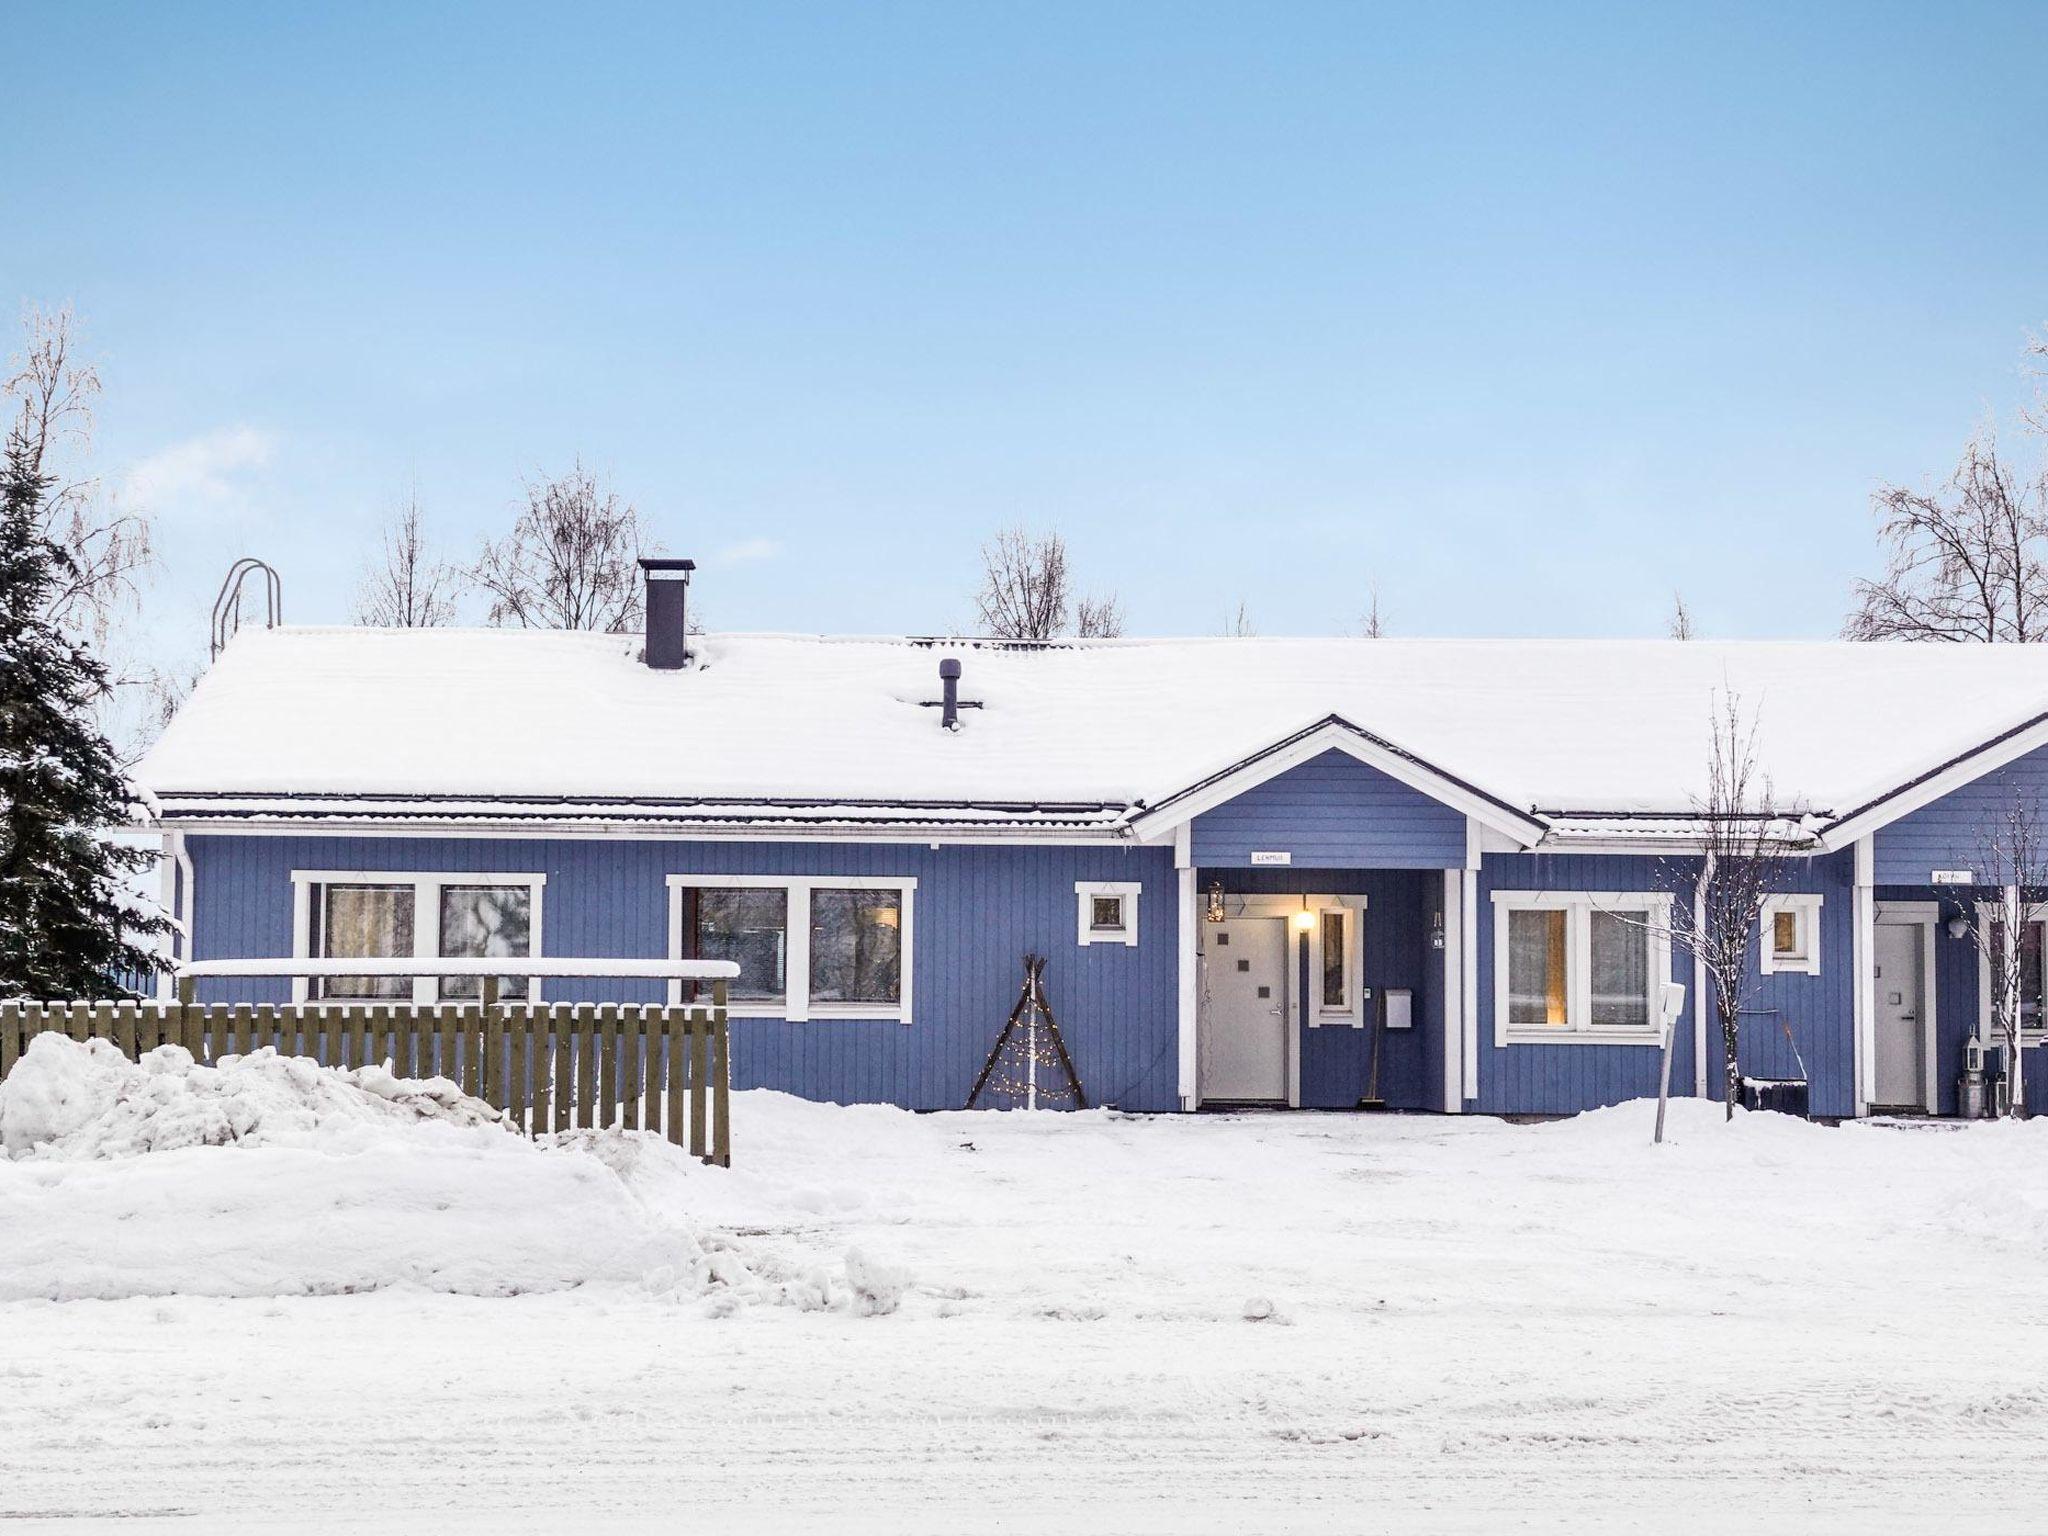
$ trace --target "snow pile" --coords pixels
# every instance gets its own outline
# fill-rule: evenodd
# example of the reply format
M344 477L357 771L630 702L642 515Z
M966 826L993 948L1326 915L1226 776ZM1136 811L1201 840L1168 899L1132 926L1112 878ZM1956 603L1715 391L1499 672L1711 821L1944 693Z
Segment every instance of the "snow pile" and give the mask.
M443 1080L403 1081L376 1067L345 1073L265 1050L204 1068L179 1047L164 1047L132 1063L106 1042L79 1043L49 1033L35 1039L0 1088L0 1143L0 1299L164 1295L262 1296L351 1292L401 1285L492 1297L607 1282L696 1294L717 1283L711 1258L690 1228L654 1209L603 1160L575 1147L546 1148L504 1128L496 1112Z
M481 1100L466 1096L449 1079L404 1080L377 1066L337 1072L306 1058L286 1057L267 1047L249 1055L225 1057L217 1068L201 1066L180 1045L163 1046L132 1062L109 1040L75 1042L53 1032L36 1037L0 1087L0 1147L11 1157L94 1159L239 1142L280 1145L331 1145L367 1129L431 1119L468 1126L497 1123L500 1113Z

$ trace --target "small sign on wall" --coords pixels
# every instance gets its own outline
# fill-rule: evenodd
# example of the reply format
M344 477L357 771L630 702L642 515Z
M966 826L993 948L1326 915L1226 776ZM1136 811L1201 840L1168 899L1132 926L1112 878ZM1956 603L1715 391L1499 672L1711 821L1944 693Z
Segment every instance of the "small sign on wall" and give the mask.
M1250 856L1250 863L1256 866L1260 865L1283 866L1291 865L1291 851L1251 851Z
M1975 883L1972 870L1935 869L1931 873L1931 883L1935 885L1971 885Z

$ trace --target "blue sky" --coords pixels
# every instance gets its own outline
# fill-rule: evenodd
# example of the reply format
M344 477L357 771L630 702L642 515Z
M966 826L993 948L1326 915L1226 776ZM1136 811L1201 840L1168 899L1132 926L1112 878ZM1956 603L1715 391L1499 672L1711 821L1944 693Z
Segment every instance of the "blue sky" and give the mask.
M164 568L150 601L166 644L200 643L204 606L229 558L249 550L279 563L295 620L342 620L360 561L410 482L456 554L509 521L521 478L585 458L638 504L669 550L705 562L699 593L715 627L924 631L966 621L980 539L1013 520L1062 530L1089 585L1119 591L1137 632L1215 632L1239 599L1268 634L1353 630L1375 582L1397 633L1656 634L1679 586L1712 635L1832 634L1850 577L1873 564L1867 497L1876 482L1937 477L1974 426L2025 398L2021 345L2048 317L2046 6L1493 7L1122 5L352 7L14 5L6 26L17 52L61 67L11 71L0 204L0 299L76 306L106 378L97 463L159 519Z

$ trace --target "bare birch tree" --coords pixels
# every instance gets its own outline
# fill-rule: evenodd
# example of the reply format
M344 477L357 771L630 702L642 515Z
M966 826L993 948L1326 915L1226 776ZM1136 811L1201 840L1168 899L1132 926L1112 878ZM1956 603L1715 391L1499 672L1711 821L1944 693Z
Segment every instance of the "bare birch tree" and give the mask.
M2039 797L2014 782L2008 800L1980 834L1972 873L1979 883L1980 897L1965 904L1964 916L1972 942L1983 959L1988 989L1987 1003L1994 1036L2003 1047L2008 1070L2008 1116L2023 1117L2026 1113L2022 1036L2030 1009L2040 1009L2043 954L2026 942L2040 903L2048 890L2048 826Z
M423 513L415 489L384 532L379 553L367 567L360 582L353 610L354 622L365 627L418 628L442 626L454 620L461 573L434 555L425 534Z
M1855 608L1844 625L1845 638L1864 640L1918 640L1955 642L2034 641L2048 639L2048 470L2025 475L2000 456L1994 435L1987 430L1969 442L1949 479L1932 493L1885 485L1873 498L1887 563L1883 577L1854 583Z
M121 511L97 479L80 467L90 446L94 407L102 385L96 367L76 354L76 322L69 308L47 311L31 307L24 315L22 348L12 356L0 392L11 414L10 430L21 437L30 474L51 476L54 483L40 510L40 533L64 549L70 560L49 593L47 616L62 629L88 634L103 645L116 612L135 596L135 581L153 559L151 528L147 517Z
M1765 904L1782 889L1799 845L1794 834L1795 814L1775 807L1770 777L1757 765L1755 721L1746 721L1738 697L1731 693L1717 701L1710 717L1707 793L1697 808L1703 849L1698 864L1672 860L1668 872L1673 888L1691 883L1693 900L1674 899L1669 931L1674 947L1696 960L1706 976L1712 999L1694 999L1695 1008L1712 1005L1723 1045L1723 1103L1730 1119L1741 1099L1740 1020L1761 972L1756 956Z
M578 462L566 475L527 482L524 505L506 538L485 546L469 576L489 596L488 619L494 625L530 628L620 632L634 628L641 620L642 601L637 561L646 546L637 511Z
M1667 624L1667 637L1673 640L1688 641L1697 638L1694 621L1682 593L1674 591L1672 612Z
M1064 541L1056 531L1037 535L1018 525L1001 530L982 546L983 577L974 599L982 629L992 637L1040 642L1071 634L1086 638L1112 638L1124 634L1124 617L1116 595L1077 597Z
M1001 530L982 546L983 580L975 598L982 626L993 637L1022 640L1046 640L1063 633L1069 620L1071 602L1070 579L1064 542L1056 532L1036 536L1019 525Z
M1362 638L1373 639L1385 638L1388 631L1381 604L1379 584L1375 582L1371 585L1369 605L1361 624Z
M1075 633L1082 638L1120 638L1124 633L1124 618L1119 601L1115 594L1104 597L1082 597L1076 601Z

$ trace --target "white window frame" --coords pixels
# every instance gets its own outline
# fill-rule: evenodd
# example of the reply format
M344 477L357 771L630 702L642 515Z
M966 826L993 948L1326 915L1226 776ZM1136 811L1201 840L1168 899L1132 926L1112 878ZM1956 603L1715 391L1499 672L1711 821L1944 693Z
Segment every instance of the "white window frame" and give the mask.
M1819 893L1792 893L1768 897L1761 908L1759 940L1759 962L1761 974L1820 974L1821 914L1823 899ZM1795 915L1798 933L1803 943L1802 953L1779 957L1774 948L1775 918L1784 911Z
M1345 1027L1362 1029L1365 1025L1365 989L1362 968L1363 905L1327 899L1310 906L1316 922L1310 933L1310 981L1312 1004L1308 1014L1311 1027ZM1343 962L1345 997L1339 1005L1325 1005L1322 991L1323 970L1322 963L1323 924L1327 916L1335 914L1343 924Z
M786 894L785 996L780 1007L770 1001L735 1005L731 1010L743 1017L805 1022L813 1020L874 1018L909 1024L913 1021L914 940L914 896L918 881L913 877L671 874L665 879L669 895L668 954L671 959L682 957L682 891L689 889L775 889ZM816 889L892 891L900 896L900 997L895 1003L813 1002L810 996L811 894ZM682 1002L682 980L669 981L669 1002Z
M311 894L314 887L340 885L411 886L414 892L414 959L426 962L441 959L440 910L442 888L449 886L523 886L529 890L531 959L544 957L544 897L547 875L533 872L293 870L293 959L311 959ZM440 1000L438 974L411 977L413 1005L432 1005ZM293 1002L305 1003L312 997L309 977L292 977ZM397 1000L334 998L336 1004L370 1006ZM528 980L529 1001L542 1002L542 978Z
M1494 974L1494 1046L1539 1044L1661 1046L1662 986L1671 981L1670 894L1653 892L1624 893L1493 891L1494 914L1491 949ZM1628 1029L1592 1028L1590 918L1596 910L1611 913L1638 909L1648 912L1646 942L1650 945L1644 1027ZM1510 1025L1509 914L1516 911L1566 911L1566 1027Z
M1120 944L1130 948L1138 945L1138 908L1141 886L1138 882L1075 882L1077 905L1077 943L1083 947L1095 944ZM1093 922L1094 899L1115 897L1122 902L1122 923L1112 928L1097 928Z
M1988 1048L2004 1045L2003 1031L1996 1031L1993 1019L1990 964L1985 948L1972 937L1968 940L1977 952L1978 1039ZM2029 903L2022 914L2022 922L2044 926L2044 996L2036 1001L2037 1028L2021 1030L2021 1047L2036 1046L2048 1041L2048 903ZM1977 902L1977 920L1980 925L2003 921L2005 909L2002 901L1990 900ZM1927 1001L1923 1011L1931 1014L1933 990L1931 977L1927 986Z

